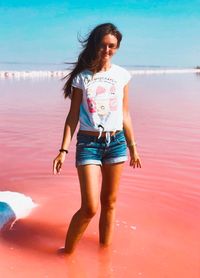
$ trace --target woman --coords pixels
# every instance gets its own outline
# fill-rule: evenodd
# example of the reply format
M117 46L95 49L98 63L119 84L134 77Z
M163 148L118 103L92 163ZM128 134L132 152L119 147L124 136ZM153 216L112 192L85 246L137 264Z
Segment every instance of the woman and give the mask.
M99 196L99 175L102 174L102 180L100 196L101 210L99 225L99 240L101 245L106 246L111 243L115 213L115 207L119 182L124 162L127 160L127 145L130 153L130 166L137 167L141 167L140 159L137 152L131 120L128 108L128 83L130 79L130 74L123 68L111 63L111 59L118 49L122 38L122 35L114 25L110 23L105 23L94 28L83 42L83 49L79 56L74 68L68 76L64 88L64 95L71 98L71 106L65 124L63 139L60 151L54 162L53 168L54 174L59 173L66 156L73 135L79 121L80 127L77 135L76 158L76 165L80 182L81 196L81 207L74 215L72 219L67 233L64 252L71 253L87 227L90 221L97 211Z

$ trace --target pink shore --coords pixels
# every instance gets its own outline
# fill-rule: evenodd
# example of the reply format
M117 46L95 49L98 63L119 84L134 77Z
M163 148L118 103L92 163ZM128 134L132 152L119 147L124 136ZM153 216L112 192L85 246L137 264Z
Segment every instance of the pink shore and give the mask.
M52 161L59 148L65 119L70 102L64 100L61 92L62 82L57 79L35 80L0 80L0 115L1 147L0 168L1 190L17 191L28 195L39 205L26 219L18 221L11 230L0 236L0 272L3 277L34 277L45 277L52 278L59 277L80 278L89 277L134 278L138 277L153 278L200 278L200 272L200 179L199 175L200 161L200 132L199 119L200 77L189 73L188 75L148 76L138 76L132 79L130 90L130 105L138 147L143 162L142 169L133 170L126 162L121 182L118 199L113 243L108 249L101 249L98 244L98 223L99 213L95 216L73 255L69 257L59 256L56 251L64 242L66 231L73 213L79 208L80 202L79 186L74 165L75 142L74 138L61 176L52 176Z

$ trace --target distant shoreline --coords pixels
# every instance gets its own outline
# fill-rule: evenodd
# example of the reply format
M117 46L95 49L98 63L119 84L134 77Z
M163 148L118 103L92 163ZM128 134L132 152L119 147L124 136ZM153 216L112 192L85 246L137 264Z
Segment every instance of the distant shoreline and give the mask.
M62 78L66 76L69 72L70 71L65 71L57 70L59 71L37 70L18 71L10 70L3 70L5 71L0 71L0 79L15 79L36 78ZM129 70L129 72L133 75L143 75L162 74L180 74L193 73L200 74L200 69L192 68L194 69L188 68L184 68L186 69L145 69Z

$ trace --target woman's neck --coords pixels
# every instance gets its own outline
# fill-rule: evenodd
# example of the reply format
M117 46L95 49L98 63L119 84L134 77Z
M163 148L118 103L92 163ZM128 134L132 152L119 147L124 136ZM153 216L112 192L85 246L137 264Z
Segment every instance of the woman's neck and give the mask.
M111 67L111 61L108 61L104 63L101 65L100 71L106 71L110 69Z

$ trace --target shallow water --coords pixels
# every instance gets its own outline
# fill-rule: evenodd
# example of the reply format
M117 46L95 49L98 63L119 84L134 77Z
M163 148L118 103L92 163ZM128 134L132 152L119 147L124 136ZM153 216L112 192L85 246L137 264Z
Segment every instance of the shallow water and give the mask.
M137 76L132 79L130 89L130 106L138 148L142 161L142 169L131 169L127 162L122 176L118 199L113 244L107 249L103 250L98 247L98 221L99 213L95 216L73 255L66 258L57 254L56 250L63 245L67 228L72 215L79 207L80 199L78 181L74 164L75 138L73 141L61 175L52 177L52 162L60 146L65 118L69 107L69 102L64 100L61 92L62 82L57 79L0 80L0 130L1 134L0 179L1 190L18 191L30 196L39 205L28 218L18 221L10 231L0 236L0 270L2 277L79 277L108 277L119 278L123 277L172 278L176 277L187 278L200 278L200 179L199 175L200 163L200 121L199 117L200 87L200 76L192 74L181 75Z

